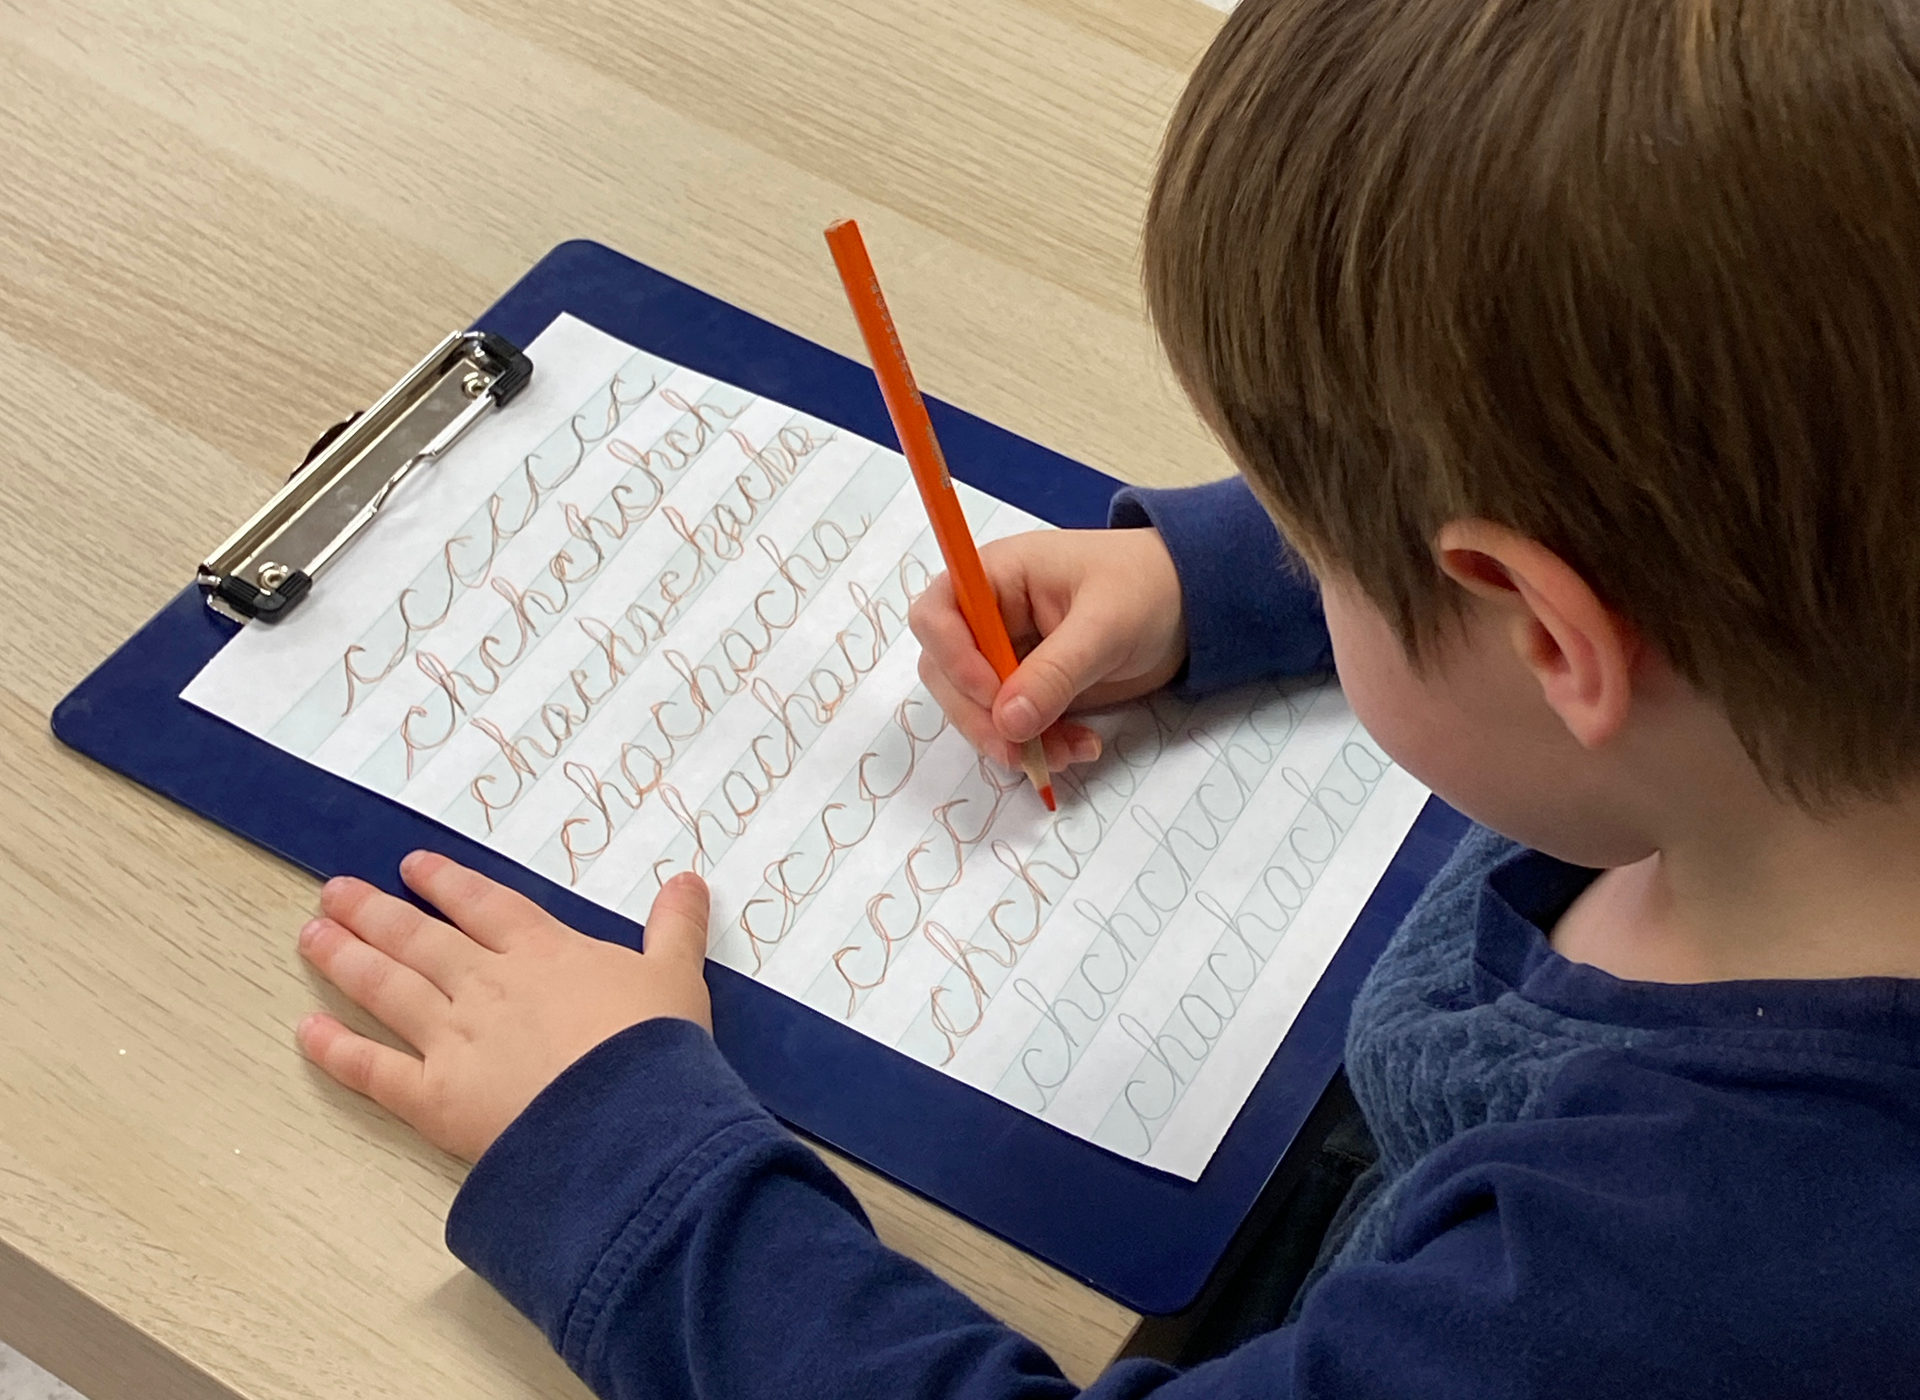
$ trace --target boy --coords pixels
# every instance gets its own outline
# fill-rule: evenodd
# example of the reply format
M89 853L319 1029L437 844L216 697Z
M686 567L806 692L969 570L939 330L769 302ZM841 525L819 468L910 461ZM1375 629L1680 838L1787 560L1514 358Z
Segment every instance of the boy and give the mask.
M1383 747L1480 823L1385 953L1353 1010L1347 1069L1381 1157L1348 1199L1292 1321L1201 1367L1121 1362L1088 1392L1105 1396L1893 1395L1920 1392L1920 471L1920 9L1890 0L1246 0L1201 64L1173 122L1146 227L1148 302L1176 370L1245 482L1120 497L1113 532L1025 536L986 552L1010 621L1035 648L998 686L939 583L916 606L926 680L965 733L995 754L1044 728L1056 764L1091 758L1098 743L1063 713L1175 682L1196 690L1323 666L1327 641L1352 704ZM1037 1349L874 1240L836 1180L752 1104L703 1031L704 889L682 876L661 893L644 955L593 943L444 858L416 853L404 874L458 929L342 879L301 942L319 968L420 1050L419 1060L309 1017L300 1040L323 1068L477 1164L448 1222L450 1246L525 1310L602 1395L1050 1396L1070 1390ZM1271 519L1313 570L1318 595L1301 580Z

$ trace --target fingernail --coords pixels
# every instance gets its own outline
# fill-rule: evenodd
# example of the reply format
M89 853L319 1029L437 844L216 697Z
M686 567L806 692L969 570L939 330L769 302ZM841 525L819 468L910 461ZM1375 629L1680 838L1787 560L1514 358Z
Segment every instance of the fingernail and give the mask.
M296 1039L304 1044L315 1026L320 1019L320 1014L311 1012L300 1018L295 1027Z
M1090 763L1096 761L1102 753L1102 743L1097 735L1088 733L1075 736L1070 745L1070 753L1073 763Z
M317 937L325 922L323 919L316 918L303 925L299 931L298 938L298 946L303 950L309 948Z
M1025 696L1016 696L1004 705L1001 712L1003 734L1015 742L1023 742L1038 732L1041 728L1039 712L1033 702Z

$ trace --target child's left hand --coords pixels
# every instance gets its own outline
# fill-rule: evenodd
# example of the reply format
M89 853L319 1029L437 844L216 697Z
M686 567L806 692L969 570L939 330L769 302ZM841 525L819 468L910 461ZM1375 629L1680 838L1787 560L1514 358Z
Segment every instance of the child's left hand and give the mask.
M440 855L416 850L401 863L402 879L452 921L444 922L359 880L341 877L323 887L322 914L300 930L300 952L330 981L419 1051L419 1058L357 1034L330 1015L315 1012L302 1020L296 1032L303 1052L335 1080L383 1105L440 1148L474 1161L543 1088L588 1051L624 1028L655 1017L679 1017L712 1029L704 969L709 905L706 887L697 876L682 873L663 886L646 924L645 954L591 938L565 926L524 897Z

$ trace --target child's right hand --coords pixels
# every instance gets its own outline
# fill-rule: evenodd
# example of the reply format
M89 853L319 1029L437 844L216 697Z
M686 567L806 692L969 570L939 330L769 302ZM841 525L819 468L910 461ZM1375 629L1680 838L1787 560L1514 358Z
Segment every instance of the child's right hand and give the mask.
M940 574L914 604L908 620L922 647L919 675L957 729L984 753L1010 768L1018 765L1017 745L1042 732L1050 769L1098 758L1101 742L1090 728L1060 719L1065 713L1119 702L1155 690L1177 675L1186 657L1186 630L1178 576L1157 530L1143 529L1044 531L1010 537L984 546L980 554L1022 664L1003 685L977 647L957 604L949 575Z

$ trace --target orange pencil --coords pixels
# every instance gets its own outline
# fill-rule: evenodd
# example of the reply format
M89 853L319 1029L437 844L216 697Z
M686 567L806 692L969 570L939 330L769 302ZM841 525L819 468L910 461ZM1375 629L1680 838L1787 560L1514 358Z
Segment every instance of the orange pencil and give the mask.
M824 233L869 353L882 395L931 521L932 530L953 580L959 607L980 649L1003 682L1018 664L994 591L985 574L924 403L905 356L856 221L835 221ZM1021 765L1050 812L1057 807L1041 740L1037 736L1021 746Z

